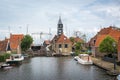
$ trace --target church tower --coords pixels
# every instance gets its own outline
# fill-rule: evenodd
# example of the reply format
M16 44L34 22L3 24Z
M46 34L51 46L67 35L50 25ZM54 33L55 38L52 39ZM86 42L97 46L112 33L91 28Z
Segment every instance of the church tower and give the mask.
M59 17L58 25L57 30L57 34L59 37L62 33L63 35L63 25L61 19L61 17Z

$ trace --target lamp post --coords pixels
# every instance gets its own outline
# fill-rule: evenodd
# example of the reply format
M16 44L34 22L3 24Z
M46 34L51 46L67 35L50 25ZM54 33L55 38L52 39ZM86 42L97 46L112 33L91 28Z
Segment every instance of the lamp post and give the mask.
M116 69L116 64L115 57L115 53L113 50L114 54L113 53L114 61L114 72ZM113 44L114 50L115 50L116 43L114 41Z

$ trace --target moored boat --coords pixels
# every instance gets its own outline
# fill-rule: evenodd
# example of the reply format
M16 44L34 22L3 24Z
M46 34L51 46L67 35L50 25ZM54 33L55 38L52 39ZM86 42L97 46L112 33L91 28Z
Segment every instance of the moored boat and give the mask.
M75 55L74 60L78 61L79 57L80 56L76 56Z
M24 57L20 54L12 54L10 57L10 59L6 59L6 63L10 64L11 65L17 64L21 64L24 59Z
M1 68L4 68L10 66L10 64L7 64L5 63L1 65Z
M90 56L87 54L80 54L78 59L78 63L85 64L93 64L93 63Z
M4 69L11 69L13 67L9 65L11 64L9 64L5 63L1 65L1 68Z

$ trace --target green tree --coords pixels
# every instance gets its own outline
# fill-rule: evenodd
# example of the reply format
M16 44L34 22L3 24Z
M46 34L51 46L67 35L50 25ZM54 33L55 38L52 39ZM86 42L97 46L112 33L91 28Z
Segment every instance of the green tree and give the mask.
M108 36L101 42L101 43L99 47L99 51L105 53L109 54L116 53L117 52L117 43L112 37ZM113 43L115 43L116 45L114 47Z
M29 49L31 44L32 44L33 40L33 38L29 35L25 35L25 36L22 41L21 43L21 47L22 51L25 51Z
M74 37L70 37L70 41L74 43Z
M81 42L77 42L75 45L75 51L76 55L80 54L80 52L82 49L82 43Z

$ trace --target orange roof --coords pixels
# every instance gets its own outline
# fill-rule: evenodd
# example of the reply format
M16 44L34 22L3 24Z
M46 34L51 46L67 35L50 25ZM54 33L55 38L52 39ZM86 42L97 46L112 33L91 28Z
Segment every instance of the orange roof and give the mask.
M56 41L56 43L71 43L71 41L63 34L61 34Z
M12 50L16 50L21 40L23 39L24 35L22 34L11 34L10 37L10 46Z
M100 32L97 33L101 35L109 34L112 29L111 25L110 27L101 29Z
M112 37L118 42L120 35L120 31L116 29L112 29L110 33L108 34Z
M77 37L73 39L75 40L73 41L78 42L83 42L83 40L81 38Z
M112 37L113 38L118 42L118 41L120 37L120 29L116 28L117 27L113 27L109 26L111 27L101 29L101 30L102 31L98 32L95 44L96 47L98 47L102 41L103 39L104 41L104 38L108 35Z
M96 40L95 45L97 47L99 47L100 43L104 40L107 35L98 35Z
M7 46L8 42L8 39L4 39L6 40L0 41L0 51L6 51Z

